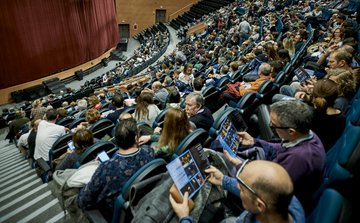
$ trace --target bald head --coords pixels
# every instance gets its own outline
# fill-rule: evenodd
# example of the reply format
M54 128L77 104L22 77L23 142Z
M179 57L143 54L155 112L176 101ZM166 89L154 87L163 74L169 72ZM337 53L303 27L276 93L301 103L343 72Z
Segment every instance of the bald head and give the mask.
M256 160L249 163L245 166L239 177L253 189L267 204L269 209L285 214L287 214L289 204L292 198L293 192L293 186L292 181L289 175L285 169L277 163L269 161L260 160Z

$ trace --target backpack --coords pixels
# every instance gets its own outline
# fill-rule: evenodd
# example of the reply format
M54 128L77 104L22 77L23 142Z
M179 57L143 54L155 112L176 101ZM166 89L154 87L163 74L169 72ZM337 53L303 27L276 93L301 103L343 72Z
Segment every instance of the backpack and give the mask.
M131 213L134 217L131 222L134 223L177 223L179 220L173 212L169 199L169 192L170 188L173 184L173 180L168 173L164 173L159 176L154 176L157 177L155 186L149 187L149 182L145 181L132 186L129 201L130 199L130 207ZM225 191L218 187L214 186L210 183L206 182L202 189L198 191L195 197L193 198L195 205L190 214L193 218L195 222L211 222L215 219L219 219L219 221L224 218L224 208L222 202L225 197ZM225 174L227 174L227 170L225 162L215 151L209 150L205 150L205 153L208 157L211 164L215 166ZM149 188L154 188L149 192L143 190L149 190Z
M53 173L53 181L49 182L49 186L54 196L57 197L61 206L64 211L67 210L71 218L76 222L88 222L87 218L81 209L77 205L77 197L79 192L81 188L85 186L90 180L95 171L100 164L99 160L94 160L83 165L78 169L72 169L58 170Z

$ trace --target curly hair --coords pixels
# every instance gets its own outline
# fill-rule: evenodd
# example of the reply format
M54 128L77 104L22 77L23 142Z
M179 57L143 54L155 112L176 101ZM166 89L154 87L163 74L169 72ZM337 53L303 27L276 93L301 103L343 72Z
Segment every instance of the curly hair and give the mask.
M93 124L94 123L100 119L100 112L98 110L94 109L90 109L86 112L85 116L85 120L90 124Z

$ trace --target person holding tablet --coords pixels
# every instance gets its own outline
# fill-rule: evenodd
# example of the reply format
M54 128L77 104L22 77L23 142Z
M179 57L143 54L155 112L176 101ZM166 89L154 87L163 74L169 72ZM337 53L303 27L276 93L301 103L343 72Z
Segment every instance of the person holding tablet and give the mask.
M296 198L293 194L293 186L291 178L285 169L278 164L270 161L258 160L253 161L245 160L242 164L237 173L235 178L230 177L223 174L216 168L212 166L204 171L209 174L208 181L217 186L221 186L225 189L241 198L242 205L245 210L237 217L232 217L225 222L247 223L266 222L291 223L289 222L305 223L305 214L300 202ZM189 215L188 196L188 192L186 192L182 203L177 203L170 193L169 199L174 211L179 218L179 223L192 223L193 219Z
M99 167L96 170L88 184L80 190L77 200L78 207L82 209L98 209L106 219L108 221L110 221L113 214L114 205L116 197L121 193L122 188L129 178L139 169L144 165L154 159L155 155L153 149L146 145L138 146L138 139L139 135L137 125L135 119L127 119L120 122L115 131L115 136L116 142L119 147L119 149L110 160L101 163Z
M77 131L76 131L74 135L73 134L72 139L73 140L68 143L69 148L67 152L61 156L63 158L58 164L56 167L56 170L64 170L70 168L74 168L74 165L77 161L80 156L86 149L94 144L94 139L93 135L91 131L87 129L81 129Z

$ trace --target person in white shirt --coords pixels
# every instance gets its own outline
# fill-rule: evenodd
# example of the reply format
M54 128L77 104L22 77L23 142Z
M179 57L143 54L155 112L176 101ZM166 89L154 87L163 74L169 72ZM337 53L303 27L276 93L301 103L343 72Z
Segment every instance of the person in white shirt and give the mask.
M39 122L36 138L34 157L35 160L42 158L46 161L49 161L49 151L52 147L52 146L57 139L62 136L65 135L66 130L64 126L62 126L55 124L56 121L58 116L57 114L57 110L55 109L49 109L46 113L46 119L48 120L38 120L35 122Z

